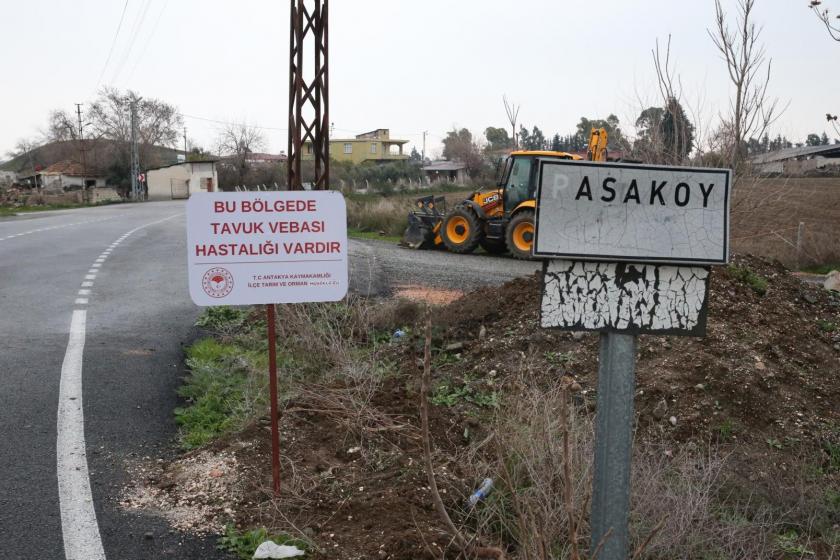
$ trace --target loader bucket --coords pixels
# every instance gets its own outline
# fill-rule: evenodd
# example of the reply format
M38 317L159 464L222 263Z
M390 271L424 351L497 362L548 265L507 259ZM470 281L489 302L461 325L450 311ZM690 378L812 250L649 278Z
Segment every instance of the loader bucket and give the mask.
M429 249L435 247L436 227L442 220L445 213L445 198L429 196L420 198L415 201L416 210L408 213L408 225L400 244L413 249Z

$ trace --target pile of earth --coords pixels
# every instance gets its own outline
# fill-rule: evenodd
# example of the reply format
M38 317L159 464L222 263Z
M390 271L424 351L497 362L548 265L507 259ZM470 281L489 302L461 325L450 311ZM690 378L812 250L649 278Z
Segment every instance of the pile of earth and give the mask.
M218 531L226 519L241 527L273 526L317 544L307 558L412 560L457 557L450 537L435 511L422 465L418 402L423 313L418 305L404 304L380 318L381 328L409 332L388 347L385 358L397 364L400 373L364 390L343 380L298 393L286 404L281 423L283 485L280 500L272 500L268 422L266 418L179 461L157 465L153 474L128 492L127 507L157 508L166 516L171 504L188 504L207 513L203 528L191 520L190 530ZM707 335L703 338L642 336L637 355L637 441L665 441L674 446L713 444L732 457L731 467L747 491L780 509L793 507L804 461L825 474L825 484L840 490L840 296L799 280L778 264L750 257L735 257L732 267L715 269L711 281ZM594 410L599 334L541 330L537 324L541 279L536 276L469 293L451 304L433 309L435 356L433 383L476 389L474 393L516 399L515 375L526 369L547 386L569 376L582 388L576 395L584 409ZM430 407L436 472L447 506L462 502L478 482L460 464L467 430L480 436L491 400L477 406L468 400ZM196 456L206 465L205 485L196 475Z

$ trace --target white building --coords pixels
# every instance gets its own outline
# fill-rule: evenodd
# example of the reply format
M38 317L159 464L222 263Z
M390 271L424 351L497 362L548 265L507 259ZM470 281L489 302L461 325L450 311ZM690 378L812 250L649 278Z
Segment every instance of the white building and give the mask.
M216 161L211 160L183 162L148 170L146 170L147 200L168 200L189 198L190 194L197 192L213 192L218 190L218 176L216 168Z
M60 193L68 191L94 188L105 188L107 179L91 169L85 169L80 163L70 160L64 160L51 165L40 172L40 184L46 193Z
M0 187L7 188L16 182L17 175L14 171L6 171L0 170Z

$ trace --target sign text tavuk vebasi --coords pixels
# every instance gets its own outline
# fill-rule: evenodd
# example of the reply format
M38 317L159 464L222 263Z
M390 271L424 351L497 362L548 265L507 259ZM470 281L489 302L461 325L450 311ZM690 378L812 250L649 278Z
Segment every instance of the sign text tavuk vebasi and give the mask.
M541 160L534 254L538 256L582 260L662 263L674 264L723 264L728 262L730 171L723 169L696 168Z
M191 297L196 304L204 306L336 301L345 297L348 287L346 205L341 193L334 191L283 191L279 192L193 193L187 204L187 228L189 287Z

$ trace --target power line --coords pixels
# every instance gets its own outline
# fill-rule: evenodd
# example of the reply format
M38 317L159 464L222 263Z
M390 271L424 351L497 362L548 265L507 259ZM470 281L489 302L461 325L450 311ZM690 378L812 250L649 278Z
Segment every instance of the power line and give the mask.
M255 125L242 122L237 122L214 119L181 113L183 117L203 121L226 125L242 126L266 130L287 131L287 128Z
M138 58L137 59L134 66L126 81L130 81L136 71L148 48L159 24L163 14L168 6L169 0L166 0L156 19L143 47Z
M138 18L136 19L130 35L130 41L128 47L123 56L112 78L111 83L114 84L117 80L130 56L132 50L137 38L140 29L148 11L148 9L151 4L151 0L146 0L140 13Z
M96 89L98 89L99 85L100 84L108 65L111 59L122 24L123 24L124 18L129 1L130 0L125 0L124 6L121 15L117 28L116 32L113 37L108 56L97 81Z

